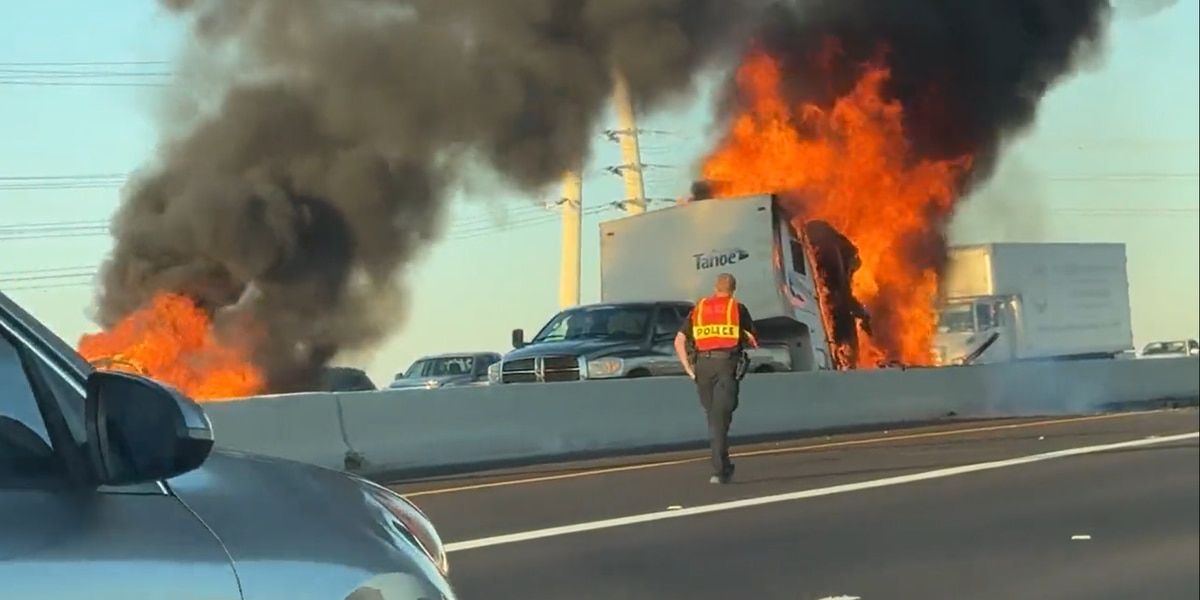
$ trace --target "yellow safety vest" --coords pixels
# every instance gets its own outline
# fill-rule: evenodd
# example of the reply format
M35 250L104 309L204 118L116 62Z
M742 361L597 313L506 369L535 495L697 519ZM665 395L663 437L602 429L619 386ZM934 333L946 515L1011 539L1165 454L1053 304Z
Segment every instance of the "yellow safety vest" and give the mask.
M693 312L692 332L697 351L709 351L735 348L739 345L741 338L740 317L738 309L738 303L733 297L714 297L699 300Z

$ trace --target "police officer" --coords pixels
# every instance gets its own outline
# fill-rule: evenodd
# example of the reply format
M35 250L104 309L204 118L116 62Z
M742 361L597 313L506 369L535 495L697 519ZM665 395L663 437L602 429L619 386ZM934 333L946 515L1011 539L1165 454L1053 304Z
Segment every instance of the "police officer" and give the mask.
M730 481L734 472L734 466L729 457L728 434L734 412L739 404L740 368L746 346L758 347L752 318L745 306L733 298L737 280L730 274L722 273L716 279L713 295L699 300L681 327L675 339L675 350L686 371L696 384L700 401L707 415L713 474L710 483L724 484ZM688 347L694 350L694 363Z

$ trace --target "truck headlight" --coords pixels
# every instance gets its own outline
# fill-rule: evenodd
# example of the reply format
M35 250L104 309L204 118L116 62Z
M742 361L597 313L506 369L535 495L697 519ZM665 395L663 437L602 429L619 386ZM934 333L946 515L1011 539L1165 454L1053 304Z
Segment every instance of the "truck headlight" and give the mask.
M497 384L501 383L501 374L502 362L497 362L488 366L487 373L487 379L489 384Z
M624 367L622 359L613 357L607 357L589 360L587 364L587 377L591 379L619 377L623 375Z

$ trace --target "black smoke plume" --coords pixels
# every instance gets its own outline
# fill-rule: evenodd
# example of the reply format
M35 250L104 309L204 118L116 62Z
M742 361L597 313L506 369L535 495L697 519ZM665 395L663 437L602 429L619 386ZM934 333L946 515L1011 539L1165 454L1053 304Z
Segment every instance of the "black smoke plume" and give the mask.
M1004 142L1033 123L1040 101L1050 88L1100 51L1112 9L1109 0L799 0L775 4L758 37L757 46L778 60L787 92L796 103L829 104L852 89L868 64L882 64L891 70L884 94L904 106L906 131L915 159L948 159L970 154L975 158L969 181L978 182L991 174ZM736 93L727 98L726 108L738 108Z
M107 328L139 308L157 291L181 291L211 311L233 304L258 327L255 359L267 372L273 392L314 387L318 370L340 351L369 349L395 328L405 311L404 270L440 233L448 198L472 169L491 169L516 191L537 192L583 162L610 101L613 68L623 73L643 112L690 95L694 78L712 59L731 53L751 22L751 0L160 0L163 7L187 20L192 37L174 90L176 122L165 129L156 162L133 181L113 222L114 250L103 266L97 320ZM477 311L480 297L463 299L463 311Z

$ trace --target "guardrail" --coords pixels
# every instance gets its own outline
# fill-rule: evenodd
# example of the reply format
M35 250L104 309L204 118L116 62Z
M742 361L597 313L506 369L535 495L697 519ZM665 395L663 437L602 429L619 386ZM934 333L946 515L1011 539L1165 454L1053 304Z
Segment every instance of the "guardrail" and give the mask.
M219 447L298 460L373 475L458 470L507 463L531 463L586 456L698 445L706 440L706 425L691 382L683 378L647 378L604 382L536 384L329 394L300 394L259 397L207 405ZM1111 360L971 366L924 369L797 373L754 375L745 379L731 434L739 438L783 436L800 432L921 422L943 419L1074 414L1104 411L1112 406L1174 400L1193 402L1200 394L1200 358L1150 360Z

